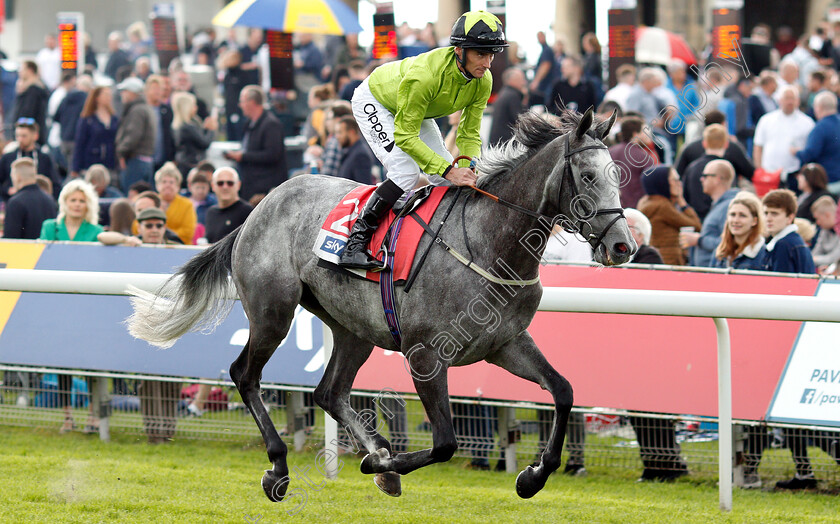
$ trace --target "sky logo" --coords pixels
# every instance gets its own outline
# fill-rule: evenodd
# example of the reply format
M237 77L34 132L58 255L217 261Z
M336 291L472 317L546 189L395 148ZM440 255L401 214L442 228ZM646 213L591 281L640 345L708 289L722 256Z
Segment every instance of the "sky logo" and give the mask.
M339 254L344 248L346 242L340 239L331 236L327 236L324 241L321 247L321 250L335 254Z

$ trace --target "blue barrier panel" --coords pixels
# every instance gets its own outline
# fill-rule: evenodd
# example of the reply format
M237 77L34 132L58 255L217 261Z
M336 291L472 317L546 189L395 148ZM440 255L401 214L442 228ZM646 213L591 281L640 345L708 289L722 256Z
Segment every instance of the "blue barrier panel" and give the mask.
M192 332L179 340L170 350L160 350L130 336L123 321L131 313L130 300L126 297L22 293L0 335L0 363L9 364L208 378L227 378L228 369L247 341L248 323L240 303L236 302L228 318L210 336ZM34 269L107 272L170 273L198 251L191 249L171 249L69 244L51 244L46 246ZM323 373L323 326L318 319L300 307L290 332L263 371L263 382L289 385L316 386ZM0 254L4 246L0 241Z

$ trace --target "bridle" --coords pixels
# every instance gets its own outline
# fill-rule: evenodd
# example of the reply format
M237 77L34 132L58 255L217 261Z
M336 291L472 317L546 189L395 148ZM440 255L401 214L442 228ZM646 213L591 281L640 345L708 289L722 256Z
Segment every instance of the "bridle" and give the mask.
M564 228L575 233L583 231L583 224L588 225L587 219L599 216L612 214L616 215L597 237L593 233L589 234L587 240L595 251L601 246L604 238L609 231L620 219L625 218L623 208L615 208L597 209L590 215L583 217L573 216L574 223L563 222ZM565 137L565 163L558 193L558 203L560 199L565 184L570 186L572 204L580 195L571 169L571 157L580 152L592 149L609 149L603 145L592 145L584 146L574 149L570 149L569 132ZM541 221L545 220L553 226L557 218L539 212L533 211L503 199L474 186L469 187L500 204ZM472 160L468 157L460 156L453 161L454 166L460 159Z

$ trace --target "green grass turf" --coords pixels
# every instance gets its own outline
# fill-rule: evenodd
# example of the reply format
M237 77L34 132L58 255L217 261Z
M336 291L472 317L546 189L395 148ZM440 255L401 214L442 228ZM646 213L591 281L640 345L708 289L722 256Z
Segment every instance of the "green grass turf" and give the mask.
M687 477L672 484L635 483L637 472L595 467L583 479L554 474L543 491L530 500L520 500L514 492L514 474L467 470L463 459L428 467L403 477L403 496L395 499L380 493L369 477L359 473L359 458L342 456L343 466L336 481L325 481L315 468L315 451L289 454L290 467L308 468L313 487L294 479L289 489L298 489L297 496L282 504L269 503L259 485L263 469L269 467L262 442L240 443L179 440L163 445L149 446L142 437L117 434L109 444L79 433L58 435L55 430L3 427L0 432L0 523L114 522L195 522L270 523L286 521L338 522L425 522L692 522L838 522L838 502L835 496L815 493L775 493L764 491L734 491L734 512L725 515L718 510L718 492L713 480Z

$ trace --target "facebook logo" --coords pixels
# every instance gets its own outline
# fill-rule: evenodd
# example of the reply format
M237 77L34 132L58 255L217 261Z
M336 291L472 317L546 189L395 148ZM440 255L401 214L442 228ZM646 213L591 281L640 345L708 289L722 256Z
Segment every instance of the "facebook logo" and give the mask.
M815 394L816 390L814 389L806 388L803 392L803 394L801 398L800 403L806 404L810 404L814 402Z

